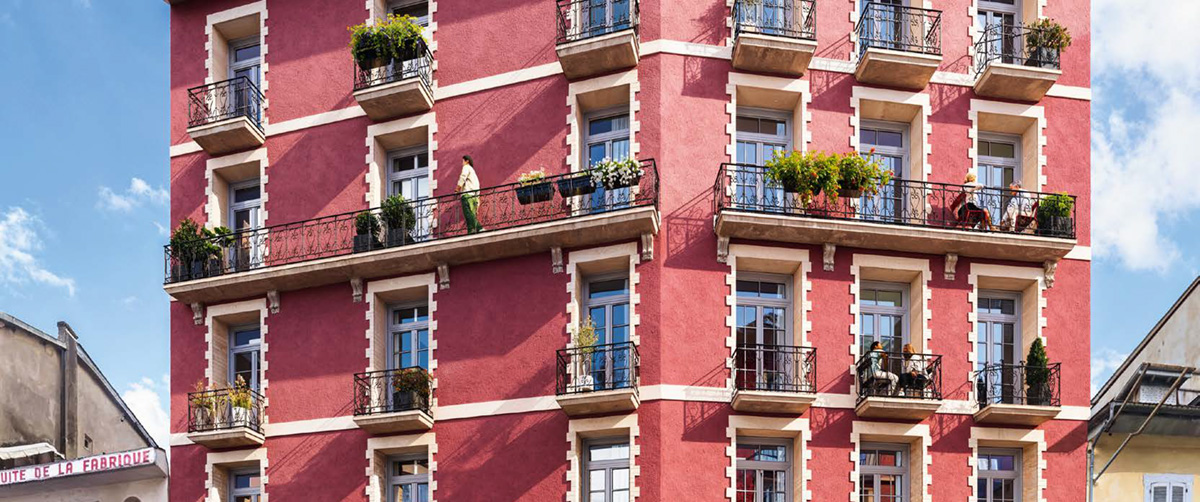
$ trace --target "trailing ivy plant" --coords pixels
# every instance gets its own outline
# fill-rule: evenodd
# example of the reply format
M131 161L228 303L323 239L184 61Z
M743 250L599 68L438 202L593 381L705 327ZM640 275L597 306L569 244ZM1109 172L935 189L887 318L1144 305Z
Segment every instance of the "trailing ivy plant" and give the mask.
M385 65L391 61L411 58L422 37L423 27L418 24L415 18L407 15L399 16L390 13L385 20L378 20L373 24L359 24L348 28L351 34L350 47L354 58L360 69L366 70Z

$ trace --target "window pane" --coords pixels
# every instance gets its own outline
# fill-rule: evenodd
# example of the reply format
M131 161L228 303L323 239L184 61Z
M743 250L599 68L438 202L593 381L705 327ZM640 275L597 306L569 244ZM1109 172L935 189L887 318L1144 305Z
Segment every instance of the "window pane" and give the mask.
M875 145L879 146L899 148L903 148L902 139L902 133L891 131L880 131L877 133Z
M249 46L235 49L234 60L237 62L247 61L259 57L260 53L260 46L258 45Z
M785 289L784 284L767 282L761 282L759 285L760 297L766 298L783 299L785 296Z
M427 15L428 13L428 6L426 2L422 2L415 4L396 8L392 11L396 16L408 15L418 19Z
M759 119L759 133L764 134L782 136L786 135L786 123L781 121L769 119Z
M877 292L877 305L884 306L903 307L902 294L900 291L891 291L881 290Z
M234 191L234 202L237 203L258 200L260 197L260 188L258 184L250 187L241 188Z
M737 131L742 132L757 133L759 129L758 124L758 119L750 117L738 117L736 123Z
M235 332L234 338L235 338L234 342L235 346L244 346L260 339L260 330L256 329L251 330L246 330Z
M589 298L593 299L618 296L628 293L626 286L626 281L622 279L591 282L589 285Z
M1015 146L1010 143L1005 143L991 142L989 156L1003 158L1015 158Z
M875 131L871 129L860 129L860 143L864 145L875 145L877 144Z
M612 486L613 490L627 490L629 487L629 471L625 468L612 469Z
M234 487L237 488L254 488L259 486L259 478L258 474L240 474L235 476Z

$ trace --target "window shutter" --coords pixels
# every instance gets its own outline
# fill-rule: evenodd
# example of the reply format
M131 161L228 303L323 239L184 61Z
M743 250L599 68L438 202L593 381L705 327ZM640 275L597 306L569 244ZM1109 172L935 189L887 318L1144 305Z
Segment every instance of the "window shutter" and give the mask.
M1169 502L1167 496L1167 487L1161 484L1155 484L1151 486L1151 502Z
M1171 487L1172 496L1171 497L1171 502L1185 502L1184 493L1185 495L1185 486L1181 484L1172 484Z

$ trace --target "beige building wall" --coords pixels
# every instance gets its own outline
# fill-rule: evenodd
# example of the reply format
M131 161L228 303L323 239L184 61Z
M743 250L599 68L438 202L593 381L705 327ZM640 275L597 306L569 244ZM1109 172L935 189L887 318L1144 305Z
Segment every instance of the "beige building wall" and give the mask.
M45 491L40 493L10 497L0 497L5 502L166 502L168 493L167 478L161 478L125 483L118 483L101 486L92 486L80 488Z
M1200 485L1200 438L1182 437L1140 436L1134 438L1095 485L1094 502L1140 502L1144 500L1144 476L1148 474L1182 474L1192 476L1193 491ZM1127 435L1123 434L1102 435L1096 447L1097 471L1111 458L1114 452ZM1196 499L1194 492L1192 499Z

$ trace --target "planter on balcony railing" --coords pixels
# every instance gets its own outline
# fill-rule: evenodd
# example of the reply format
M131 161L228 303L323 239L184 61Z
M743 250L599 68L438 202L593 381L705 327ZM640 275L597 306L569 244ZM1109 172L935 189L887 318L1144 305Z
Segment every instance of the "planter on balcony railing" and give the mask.
M378 58L369 65L365 66L355 66L354 90L358 91L371 87L416 78L428 89L432 86L432 65L433 57L424 40L416 40L416 45L405 50L398 58Z
M1060 47L1048 45L1056 42L1053 38L1061 34L1052 28L1000 24L987 26L974 46L975 52L976 94L983 96L1026 101L1040 101L1060 77Z
M258 392L248 389L241 391L249 394L249 406L245 406L245 399L235 399L239 390L232 388L227 388L188 393L188 433L198 433L220 431L243 428L262 434L262 414L263 398Z
M735 0L732 12L734 23L734 39L744 33L748 33L811 40L816 40L815 25L815 0Z
M432 380L426 369L419 367L402 368L354 374L354 420L359 427L374 434L387 434L414 431L429 430L433 424L432 400L433 394Z
M1060 52L1057 48L1037 47L1030 44L1030 38L1038 38L1045 30L1026 26L1002 24L987 26L975 45L975 70L977 75L982 73L991 63L997 63L1060 70Z
M658 196L658 177L653 159L641 161L644 173L636 186L612 190L596 189L578 196L551 195L549 200L523 205L519 198L519 182L481 189L473 192L447 194L406 202L413 218L393 218L394 222L386 226L382 208L338 214L292 223L238 232L210 241L222 249L221 257L197 267L182 262L173 255L170 245L165 246L165 283L169 284L325 258L396 248L433 241L644 207L656 207ZM478 199L476 215L480 228L469 226L462 207L464 194ZM557 184L564 180L591 182L590 173L564 174L545 178L546 183ZM357 223L360 219L375 222L362 227Z

